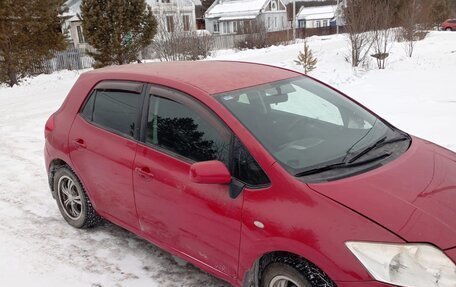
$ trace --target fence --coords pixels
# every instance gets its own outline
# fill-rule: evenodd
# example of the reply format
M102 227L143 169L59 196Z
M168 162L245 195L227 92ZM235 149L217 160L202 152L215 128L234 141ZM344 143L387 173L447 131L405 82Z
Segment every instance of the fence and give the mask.
M247 34L233 34L231 35L219 35L213 36L214 42L214 50L228 49L232 49L238 47L238 43L246 39ZM332 27L308 28L296 28L296 38L301 39L312 36L320 36L336 34L337 32L337 27L330 26ZM286 43L293 40L293 29L288 29L286 30L276 31L267 33L268 41L269 43L274 44ZM342 33L344 32L344 27L339 27L339 32Z
M39 64L33 67L33 74L50 73L62 70L79 70L89 68L94 64L94 59L88 55L86 49L71 48L64 51L57 51L53 53L53 58L48 60L44 60Z
M33 69L34 74L49 73L61 70L77 70L91 68L94 62L93 58L89 56L86 49L71 48L67 50L55 52L53 58L49 60L44 60ZM213 50L230 49L238 47L240 42L244 41L248 34L242 34L240 35L217 35L213 36ZM317 35L321 36L335 34L337 33L337 27L323 27L321 28L311 28L313 29L300 28L296 29L296 38L304 38ZM293 30L291 29L272 32L267 32L268 42L271 44L279 44L289 42L293 40ZM154 51L149 49L144 50L141 55L145 58L149 58L154 56ZM339 32L342 33L345 31L343 27L339 27Z

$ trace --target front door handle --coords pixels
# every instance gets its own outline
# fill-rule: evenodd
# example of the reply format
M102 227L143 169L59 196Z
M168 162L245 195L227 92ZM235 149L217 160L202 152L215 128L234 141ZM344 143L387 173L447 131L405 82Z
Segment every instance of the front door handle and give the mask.
M134 169L136 170L135 171L140 177L148 179L154 178L154 174L151 172L149 168L145 167L142 168L138 167Z
M82 139L75 139L74 142L77 146L81 148L85 148L87 147L84 140Z

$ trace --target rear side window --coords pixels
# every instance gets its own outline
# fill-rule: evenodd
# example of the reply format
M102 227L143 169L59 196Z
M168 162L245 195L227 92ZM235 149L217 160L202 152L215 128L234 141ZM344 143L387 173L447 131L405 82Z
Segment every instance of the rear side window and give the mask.
M89 121L106 129L115 133L134 138L139 130L138 121L140 107L142 83L104 82L97 86L90 96L81 112L82 116Z

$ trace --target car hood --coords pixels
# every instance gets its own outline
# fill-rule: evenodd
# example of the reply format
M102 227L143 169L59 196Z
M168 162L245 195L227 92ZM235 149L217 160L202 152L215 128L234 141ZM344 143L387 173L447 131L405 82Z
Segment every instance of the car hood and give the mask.
M426 141L417 138L413 138L412 144L408 151L396 160L381 167L363 174L344 179L326 183L309 184L310 188L338 202L383 226L409 242L426 242L431 243L445 250L456 246L456 155L452 152Z

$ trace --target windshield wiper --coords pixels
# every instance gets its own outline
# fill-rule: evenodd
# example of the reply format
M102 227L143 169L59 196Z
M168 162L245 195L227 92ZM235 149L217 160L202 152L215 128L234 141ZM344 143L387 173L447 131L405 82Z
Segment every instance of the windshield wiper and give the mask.
M366 160L354 163L344 162L320 166L295 174L295 177L300 177L319 173L331 170L347 168L360 166L363 165L377 161L390 156L392 154L390 153L385 153L378 156L370 158Z
M406 140L410 139L409 138L405 136L394 138L393 138L389 140L388 141L386 136L384 136L377 141L373 144L367 147L357 154L352 157L347 161L346 162L350 164L356 161L363 156L373 150L382 146L389 144Z

